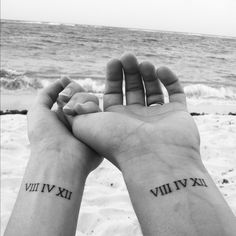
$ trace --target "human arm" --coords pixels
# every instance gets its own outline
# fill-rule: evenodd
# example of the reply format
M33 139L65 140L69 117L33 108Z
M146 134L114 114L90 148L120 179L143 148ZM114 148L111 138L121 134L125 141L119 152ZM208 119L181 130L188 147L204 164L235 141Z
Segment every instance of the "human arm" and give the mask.
M56 112L51 110L52 105L57 99L59 94L66 85L70 86L70 81L67 79L63 79L52 84L41 92L36 101L28 116L28 125L31 154L22 183L16 203L5 232L4 236L13 235L75 235L77 220L86 177L102 160L90 149L86 145L75 139L67 127L62 113L59 108ZM74 93L80 89L78 87L72 86Z
M200 145L199 133L193 119L187 111L185 95L177 77L167 68L161 68L156 72L153 65L149 63L138 64L136 58L132 55L126 55L120 60L113 60L108 64L107 71L106 86L104 98L104 106L105 112L80 115L71 120L71 123L75 136L92 147L100 154L104 156L121 170L125 180L133 206L138 218L144 235L202 235L235 235L235 218L233 214L202 163L199 149ZM169 95L169 103L164 103L163 93L160 82L165 86ZM126 90L122 91L122 82L124 78ZM123 105L123 97L124 93L126 97L126 105Z

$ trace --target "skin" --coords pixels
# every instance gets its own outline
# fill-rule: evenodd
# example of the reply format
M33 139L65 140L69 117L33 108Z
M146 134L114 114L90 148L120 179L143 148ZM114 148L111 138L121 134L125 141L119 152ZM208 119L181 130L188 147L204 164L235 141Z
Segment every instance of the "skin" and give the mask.
M88 174L100 164L102 160L94 151L74 137L69 129L69 125L65 118L61 108L55 111L51 109L60 93L65 87L69 88L71 82L68 78L64 78L55 82L41 92L38 96L34 105L28 114L28 133L31 150L31 155L14 208L4 235L22 235L26 236L39 235L51 236L56 235L75 235L76 225L85 182ZM58 189L54 188L50 193L38 191L39 192L26 192L26 183L44 183L65 188L72 192L72 196L70 200L56 196ZM78 86L74 88L74 92L80 92L82 87Z
M4 235L74 235L85 181L87 176L102 160L93 150L106 157L116 165L122 172L144 235L233 235L235 231L235 220L232 213L217 189L201 162L199 151L199 136L196 126L186 110L184 93L175 75L166 68L161 68L155 73L154 67L148 62L138 65L136 58L129 54L124 56L119 60L114 60L109 63L107 69L106 91L104 97L104 113L99 112L98 101L95 96L84 93L82 88L65 78L54 83L40 93L28 116L29 138L31 146L31 155L16 203ZM190 186L177 192L156 199L149 190L177 179L195 177L204 178L207 184L207 188L200 187L194 188ZM55 195L38 192L26 192L25 183L36 183L47 183L63 187L72 192L72 197L69 201ZM147 108L146 105L163 103L160 80L168 90L170 103ZM123 105L122 77L122 69L125 73L126 93L126 105ZM50 109L57 99L60 108L55 112ZM142 80L146 86L142 86ZM88 147L85 142L94 149ZM71 130L77 138L72 135Z
M187 111L185 95L178 79L168 68L159 68L156 74L153 64L146 62L139 65L136 58L131 54L126 54L119 60L114 59L108 63L107 72L106 87L104 97L104 113L95 113L99 111L98 105L91 99L89 107L87 98L86 103L89 108L75 112L75 107L84 107L84 94L75 94L67 105L63 110L67 115L78 114L83 114L72 118L67 116L72 126L72 129L76 137L88 144L113 163L120 168L128 162L135 162L135 158L139 158L140 151L144 154L154 147L160 154L167 145L170 153L173 148L173 153L178 149L185 151L191 150L191 154L190 158L201 166L199 147L200 141L198 130L193 119ZM158 155L157 159L167 165L177 165L181 161L186 162L185 157L179 157L177 160L161 159L162 155ZM170 103L161 104L165 102L161 88L160 81L164 84L169 94ZM123 78L122 71L123 69L125 74L126 96L126 105L123 104L123 97L122 84ZM144 88L142 82L142 78L145 84L146 94L144 94ZM102 140L97 140L98 135ZM155 104L154 107L149 105ZM142 150L139 149L141 144ZM68 110L68 106L72 108ZM132 149L132 153L128 152ZM89 126L93 128L88 129Z
M163 67L156 70L152 64L148 62L138 63L134 55L126 54L120 60L114 59L108 63L107 68L106 85L104 97L104 112L99 112L98 103L95 102L95 98L89 99L84 93L78 93L74 95L63 109L76 137L94 149L98 154L107 158L122 171L131 199L133 206L138 218L144 235L215 235L233 235L236 230L234 216L202 163L200 155L200 140L198 130L193 119L187 111L185 94L176 75L167 68ZM186 188L158 198L150 193L150 189L181 179L188 179L192 177L201 178L207 183L207 187L193 187L189 182ZM167 90L169 97L169 102L164 104L161 82ZM126 100L124 105L122 85L125 80L125 93Z

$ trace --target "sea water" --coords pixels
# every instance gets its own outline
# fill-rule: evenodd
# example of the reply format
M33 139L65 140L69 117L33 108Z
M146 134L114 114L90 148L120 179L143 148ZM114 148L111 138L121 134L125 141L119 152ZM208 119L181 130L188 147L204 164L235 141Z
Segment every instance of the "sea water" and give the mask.
M231 101L236 101L236 38L205 35L197 35L184 33L168 32L148 30L81 25L75 24L56 24L48 22L30 22L1 20L1 69L0 73L1 79L1 90L15 90L40 89L63 75L67 75L76 80L89 92L100 93L104 91L105 72L106 64L111 58L118 58L125 52L132 52L136 55L140 62L144 60L149 60L157 67L164 65L170 67L179 77L185 89L187 97L196 99L207 98L217 100Z

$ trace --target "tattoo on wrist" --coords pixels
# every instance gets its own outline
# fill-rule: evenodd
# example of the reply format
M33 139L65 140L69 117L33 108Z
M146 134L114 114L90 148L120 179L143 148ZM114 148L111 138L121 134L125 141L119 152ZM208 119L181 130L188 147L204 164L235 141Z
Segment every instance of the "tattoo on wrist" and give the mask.
M25 191L28 192L37 192L53 194L58 197L65 198L63 199L71 200L72 192L64 188L56 186L57 185L53 185L42 183L26 183L25 186Z
M208 187L204 179L200 178L184 178L186 179L182 179L174 181L171 183L169 183L162 185L150 190L151 194L155 196L155 197L162 196L169 194L187 187L198 187L196 186L204 187Z

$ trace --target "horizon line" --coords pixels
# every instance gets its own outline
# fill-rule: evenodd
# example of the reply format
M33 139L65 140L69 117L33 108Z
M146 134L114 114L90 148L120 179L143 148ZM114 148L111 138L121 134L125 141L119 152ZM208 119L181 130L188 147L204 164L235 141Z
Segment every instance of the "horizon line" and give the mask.
M236 36L231 35L213 34L202 33L198 33L183 31L175 31L160 29L147 28L131 27L120 26L106 25L87 24L80 23L64 22L51 21L39 20L30 20L8 19L10 18L6 19L1 18L0 21L1 22L5 20L6 21L17 21L27 23L44 24L48 24L52 23L52 24L71 25L71 26L78 25L92 26L99 27L108 27L126 29L132 30L149 31L169 33L183 34L199 36L214 37L227 38L236 39Z

